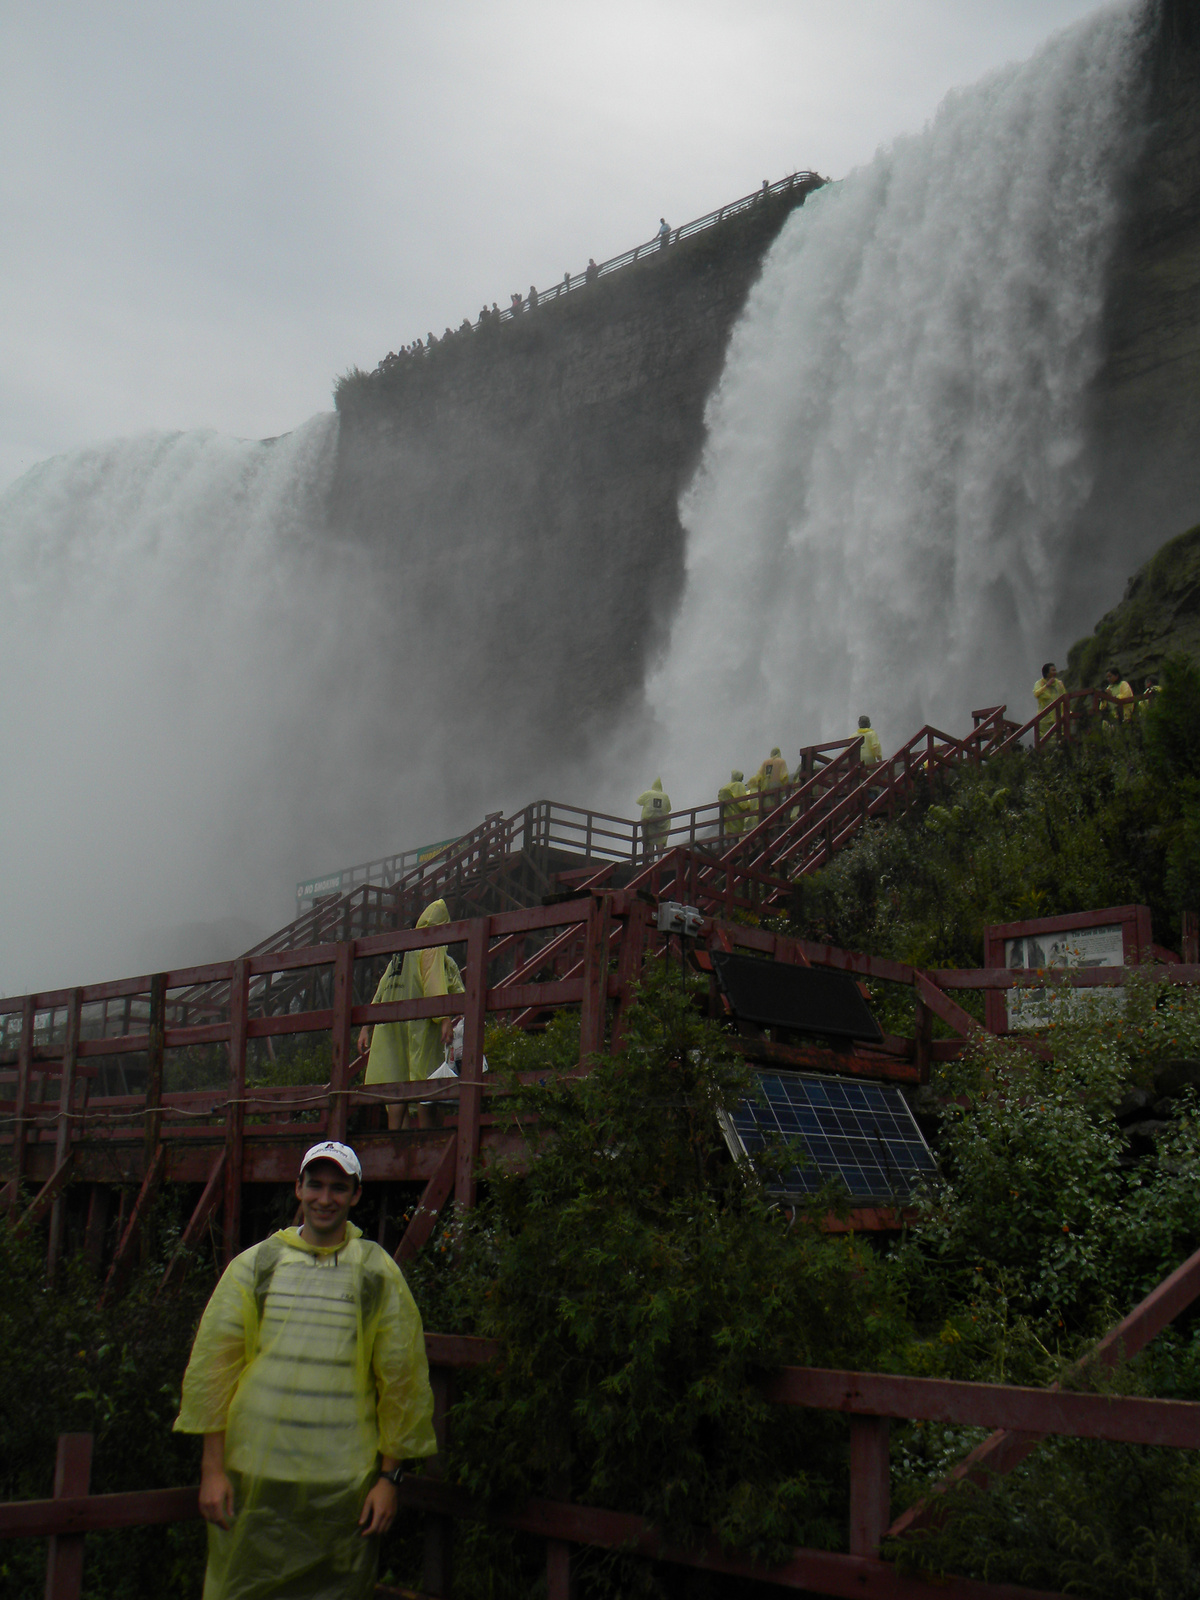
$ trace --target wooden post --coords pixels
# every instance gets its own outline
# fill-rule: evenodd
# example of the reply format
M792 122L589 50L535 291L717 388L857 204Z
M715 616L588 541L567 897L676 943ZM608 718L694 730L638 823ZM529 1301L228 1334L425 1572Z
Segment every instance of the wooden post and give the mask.
M1200 915L1195 911L1183 910L1182 917L1181 959L1185 964L1200 964Z
M348 1092L351 1055L351 1011L353 999L354 942L347 939L337 945L334 965L332 1005L333 1012L331 1077L327 1138L341 1142L345 1141L348 1123Z
M82 989L76 988L71 991L67 1009L66 1033L60 1080L59 1111L54 1163L55 1171L60 1168L69 1155L72 1138L71 1116L73 1107L82 1005ZM60 1192L54 1202L51 1214L47 1259L47 1278L53 1280L63 1248L66 1215L65 1194Z
M468 1208L474 1207L476 1194L476 1167L480 1130L483 1040L486 1017L487 969L490 918L484 917L471 922L467 941L463 1054L461 1064L457 1142L455 1203Z
M453 1520L449 1517L432 1515L426 1525L422 1585L425 1594L436 1597L450 1596ZM453 1402L453 1369L434 1366L429 1373L434 1400L434 1426L439 1453L426 1464L426 1475L439 1479L445 1476L445 1463L448 1440L448 1415Z
M573 1600L574 1591L571 1564L571 1545L565 1541L548 1538L546 1551L547 1600Z
M613 1023L611 1049L616 1054L619 1050L624 1036L628 1011L633 999L632 989L640 978L644 960L649 907L639 899L635 899L630 905L623 938L621 942L618 963L619 996Z
M49 1540L45 1590L45 1600L81 1600L84 1552L84 1535L52 1535ZM91 1433L69 1433L58 1436L53 1491L54 1500L81 1497L89 1494L93 1441Z
M11 1215L14 1221L19 1211L20 1184L23 1176L25 1148L29 1115L30 1088L35 1010L35 997L27 994L22 1005L22 1024L18 1055L18 1068L12 1160L9 1190L9 1207Z
M851 1555L875 1557L890 1520L889 1424L887 1418L855 1415L850 1418L850 1509L849 1550Z
M919 1082L923 1085L929 1082L932 1053L932 1036L933 1014L918 994L915 1001L914 1016L914 1027L915 1061L919 1074Z
M92 1183L90 1192L84 1242L84 1250L92 1276L98 1277L102 1270L108 1223L111 1210L112 1191L106 1184Z
M145 1166L149 1171L161 1133L165 1028L166 974L159 973L151 978L149 1024L148 1033L145 1135Z
M611 901L607 894L593 896L589 911L584 946L580 1049L581 1064L604 1050L604 1042L607 1002L608 949L611 920Z
M241 1195L244 1146L247 1026L249 974L247 958L242 957L231 963L230 994L229 1097L226 1111L225 1138L223 1263L226 1267L241 1249Z

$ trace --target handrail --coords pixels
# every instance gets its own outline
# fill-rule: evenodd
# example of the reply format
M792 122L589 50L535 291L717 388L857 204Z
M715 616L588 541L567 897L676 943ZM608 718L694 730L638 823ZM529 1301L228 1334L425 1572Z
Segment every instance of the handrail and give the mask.
M552 288L538 292L531 306L529 297L522 297L519 313L513 304L488 313L468 326L471 333L500 322L508 322L581 289L638 261L648 259L669 246L747 211L769 198L800 190L805 196L828 181L814 171L800 170L772 183L765 181L759 189L662 235L657 232L652 238L601 263L574 274L568 273ZM377 364L375 372L382 374L407 360L419 360L448 340L444 334L440 340L434 336L432 345L417 339L414 346L398 352L391 352ZM448 332L451 338L467 331L461 326Z

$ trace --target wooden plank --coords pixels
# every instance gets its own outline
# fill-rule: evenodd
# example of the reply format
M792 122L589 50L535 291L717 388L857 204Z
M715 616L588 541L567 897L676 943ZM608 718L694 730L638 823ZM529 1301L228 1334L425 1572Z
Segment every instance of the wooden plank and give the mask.
M160 1282L158 1293L166 1289L179 1273L185 1253L195 1247L209 1220L222 1198L223 1188L223 1177L227 1155L226 1149L222 1148L216 1155L203 1190Z
M1200 1450L1200 1403L1105 1394L1097 1394L813 1368L788 1368L764 1386L765 1397L774 1402L862 1415L989 1427L1146 1445Z
M982 1025L946 995L921 972L915 971L914 983L917 999L963 1037L967 1038L984 1031Z
M1085 1369L1094 1362L1110 1368L1136 1355L1182 1311L1200 1297L1200 1251L1195 1252L1103 1337L1073 1370ZM951 1487L966 1480L986 1489L989 1477L1008 1473L1035 1448L1038 1440L1001 1427L957 1464L950 1473L894 1522L888 1534L899 1537L938 1522L945 1513L940 1499Z
M465 988L464 1039L461 1066L455 1183L455 1202L470 1209L475 1203L480 1124L483 1042L486 1018L487 976L487 953L491 918L480 918L471 924L467 947Z
M24 1174L25 1155L29 1117L30 1088L35 1010L34 996L25 996L22 1008L22 1028L19 1047L15 1116L8 1190L8 1203L11 1217L15 1219L19 1205L20 1187Z
M454 1335L426 1332L424 1336L428 1361L432 1364L456 1367L486 1365L500 1358L501 1348L497 1341L466 1335Z
M73 1163L74 1153L69 1150L52 1172L51 1176L42 1186L35 1197L13 1226L13 1233L17 1234L36 1225L57 1200L69 1177Z
M166 973L155 974L151 981L149 1026L148 1030L145 1135L145 1159L149 1167L159 1141L162 1122L161 1110L163 1090L164 1039L166 990Z
M246 957L232 963L230 986L230 1031L228 1051L229 1077L229 1098L226 1106L222 1264L226 1267L241 1250L241 1197L243 1178L245 1114L247 1020L249 975Z
M850 1419L850 1511L849 1548L852 1555L877 1556L889 1523L890 1489L889 1426L885 1417L857 1415Z
M609 898L603 894L592 897L583 955L583 993L581 1003L580 1063L603 1051L605 1040L609 939L611 920Z
M352 1043L353 977L355 950L353 942L338 944L333 973L333 1017L331 1033L331 1070L329 1104L326 1129L328 1139L345 1142L348 1118L347 1092L350 1082L350 1064L354 1054Z
M68 1001L55 1147L55 1167L64 1173L63 1184L54 1192L47 1250L47 1278L53 1282L62 1253L66 1229L65 1176L69 1169L72 1151L74 1100L77 1074L82 1010L82 991L77 988L72 991Z
M914 1084L920 1083L919 1068L913 1063L881 1054L873 1055L845 1053L816 1046L786 1045L767 1040L731 1035L727 1040L728 1045L751 1062L790 1068L794 1070L864 1078L880 1081Z
M132 1261L132 1254L145 1218L164 1173L166 1164L166 1146L160 1144L155 1154L154 1160L144 1179L131 1214L127 1222L108 1272L100 1299L101 1306L110 1302L120 1290Z
M455 1185L457 1149L457 1135L452 1134L447 1140L436 1170L428 1182L398 1244L393 1257L398 1263L414 1257L427 1241Z
M80 1534L50 1536L45 1587L45 1600L81 1600L84 1554L84 1537ZM58 1436L53 1491L55 1501L87 1496L89 1490L94 1436L90 1433L67 1433Z
M130 1491L121 1493L65 1497L61 1499L0 1503L0 1537L50 1537L112 1530L127 1527L154 1526L199 1518L199 1485L183 1488Z

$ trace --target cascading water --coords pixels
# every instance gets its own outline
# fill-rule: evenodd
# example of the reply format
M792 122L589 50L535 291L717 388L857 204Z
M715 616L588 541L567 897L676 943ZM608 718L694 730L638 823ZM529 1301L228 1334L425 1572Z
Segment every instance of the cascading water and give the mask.
M731 343L724 377L709 406L707 453L682 511L687 534L687 584L668 650L648 689L674 789L706 794L734 763L752 769L770 749L849 735L865 711L895 744L928 721L959 732L973 708L1006 700L1015 711L1031 711L1030 686L1047 656L1063 661L1075 634L1050 633L1071 574L1063 571L1069 533L1091 487L1086 445L1088 387L1102 360L1101 315L1123 188L1136 147L1141 7L1108 8L1051 41L1031 60L948 96L924 133L903 140L796 211L773 248Z
M319 537L323 493L336 445L336 421L322 415L282 440L259 444L203 434L149 435L41 463L0 498L4 587L0 594L0 672L7 687L0 713L0 882L8 914L0 922L0 988L12 993L31 983L83 981L178 960L228 957L287 917L289 883L309 868L297 847L314 835L349 851L388 834L371 798L378 769L363 774L355 693L361 677L349 645L373 628L371 588L353 551L330 552ZM342 805L347 781L356 803Z

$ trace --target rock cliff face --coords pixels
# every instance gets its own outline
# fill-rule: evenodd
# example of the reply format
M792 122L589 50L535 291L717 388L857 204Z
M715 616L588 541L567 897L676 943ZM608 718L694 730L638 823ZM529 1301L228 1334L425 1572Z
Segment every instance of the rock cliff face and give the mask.
M1200 660L1200 524L1173 539L1130 578L1123 600L1099 621L1093 635L1077 642L1070 651L1066 677L1068 688L1099 686L1107 668L1112 664L1140 690L1140 678L1159 669L1165 656L1179 651Z
M1076 589L1065 609L1091 616L1112 603L1129 573L1176 531L1200 519L1200 0L1165 0L1158 9L1154 43L1149 51L1145 121L1139 135L1144 143L1128 194L1121 243L1112 269L1105 313L1107 361L1094 387L1091 436L1095 491L1074 541Z
M510 322L489 324L341 385L339 457L331 509L335 529L375 547L377 564L390 574L398 649L435 615L444 619L446 644L441 688L468 740L473 705L481 718L495 714L497 685L516 739L570 756L636 699L676 603L683 575L683 536L676 505L702 449L704 406L720 372L728 336L771 241L808 190L797 187ZM491 692L480 695L480 660Z

